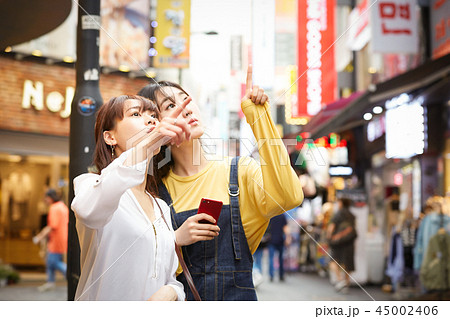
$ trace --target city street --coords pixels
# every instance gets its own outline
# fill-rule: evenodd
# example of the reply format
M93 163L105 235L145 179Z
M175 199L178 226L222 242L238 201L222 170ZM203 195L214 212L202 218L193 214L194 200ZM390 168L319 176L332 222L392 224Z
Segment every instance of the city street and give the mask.
M258 299L262 301L317 301L324 300L347 301L358 301L371 300L382 301L393 300L393 295L382 292L380 286L369 286L363 287L366 292L357 286L352 286L346 294L336 292L334 288L329 282L327 278L323 278L314 273L290 273L285 276L285 282L280 282L277 277L272 283L267 276L264 280L257 288Z
M383 293L380 286L371 286L363 287L366 292L355 286L351 287L347 294L341 294L336 292L326 278L322 278L314 273L291 273L286 275L285 282L279 282L277 278L271 283L267 277L257 288L258 301L318 301L323 300L346 301L371 301L372 299L379 301L393 300L393 295L389 294ZM42 301L46 300L51 301L63 301L67 300L67 286L62 278L58 273L57 282L57 286L55 290L44 292L38 292L37 287L45 282L45 274L40 273L38 274L21 274L22 278L21 282L15 285L10 285L6 287L0 288L0 300Z

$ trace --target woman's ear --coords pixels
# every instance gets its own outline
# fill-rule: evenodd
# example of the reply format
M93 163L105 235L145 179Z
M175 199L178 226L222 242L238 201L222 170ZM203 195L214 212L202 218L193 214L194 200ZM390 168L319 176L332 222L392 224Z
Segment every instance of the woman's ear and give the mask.
M106 144L111 145L109 146L116 145L117 143L114 136L114 134L110 131L104 131L103 134L103 138Z

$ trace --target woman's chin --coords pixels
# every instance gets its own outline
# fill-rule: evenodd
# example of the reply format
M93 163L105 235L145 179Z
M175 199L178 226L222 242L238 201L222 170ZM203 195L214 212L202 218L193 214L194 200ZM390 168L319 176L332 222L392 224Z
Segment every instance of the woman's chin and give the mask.
M196 139L201 138L204 133L204 128L201 126L196 126L191 128L191 139Z

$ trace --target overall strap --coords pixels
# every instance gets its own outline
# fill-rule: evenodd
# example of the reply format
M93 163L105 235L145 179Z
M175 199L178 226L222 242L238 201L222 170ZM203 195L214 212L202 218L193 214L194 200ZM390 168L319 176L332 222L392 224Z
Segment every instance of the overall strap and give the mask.
M239 156L232 158L230 170L230 179L228 193L229 193L230 201L231 222L232 228L232 238L234 251L236 260L241 260L241 250L239 238L240 232L240 224L241 222L239 206L239 201L238 196L239 196L238 173L238 168Z
M161 181L158 186L158 195L160 198L166 202L170 209L171 214L172 225L177 228L179 227L176 222L174 218L175 213L176 213L173 206L173 202L169 192L163 182Z

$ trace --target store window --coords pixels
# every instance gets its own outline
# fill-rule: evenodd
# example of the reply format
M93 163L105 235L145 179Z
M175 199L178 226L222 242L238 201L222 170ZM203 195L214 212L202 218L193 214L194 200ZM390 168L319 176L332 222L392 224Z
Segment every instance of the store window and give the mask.
M67 204L68 192L68 157L33 155L19 155L4 153L0 153L0 248L0 258L5 262L16 264L38 264L43 263L38 254L39 248L33 246L31 239L45 225L48 208L44 201L44 194L50 187L56 189L60 194L63 201ZM19 245L24 250L18 250Z

